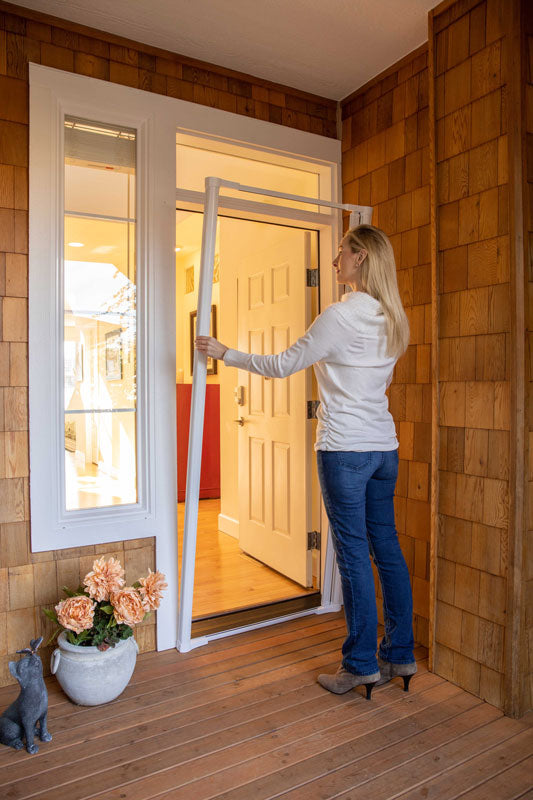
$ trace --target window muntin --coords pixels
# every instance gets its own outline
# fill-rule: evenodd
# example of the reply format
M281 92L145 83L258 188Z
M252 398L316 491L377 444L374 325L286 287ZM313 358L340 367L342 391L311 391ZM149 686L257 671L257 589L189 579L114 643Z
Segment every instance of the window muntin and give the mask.
M66 116L65 122L64 294L64 394L65 506L67 511L137 503L137 322L135 177L136 163L136 134L134 130Z

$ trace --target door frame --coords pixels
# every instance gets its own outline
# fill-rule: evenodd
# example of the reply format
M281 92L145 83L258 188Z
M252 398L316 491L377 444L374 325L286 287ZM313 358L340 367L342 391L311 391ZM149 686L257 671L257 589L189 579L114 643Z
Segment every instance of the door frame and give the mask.
M244 193L250 193L299 202L321 207L318 213L237 198L230 198L233 212L263 217L263 221L290 221L308 229L312 227L323 234L319 238L319 263L326 263L332 257L342 229L339 211L349 211L351 225L372 221L372 207L338 203L329 199L311 198L252 187L211 176L205 178L205 198L197 312L197 334L209 335L216 231L219 208L228 209L228 199L221 195L221 190L228 188ZM322 577L321 603L319 607L255 624L200 637L192 637L192 617L201 462L202 451L207 369L207 356L195 350L194 359L185 502L185 511L179 609L177 650L187 652L214 639L313 613L326 613L340 610L340 582L331 537L327 535L321 572ZM336 299L332 280L320 283L320 308L324 307ZM330 530L324 506L321 502L321 532ZM186 190L177 190L176 203L193 199ZM322 208L331 210L327 215L320 212Z
M341 194L341 141L331 138L178 99L32 63L29 67L30 85L30 160L29 343L30 375L29 379L32 552L105 544L119 539L155 537L156 568L166 571L169 585L157 614L157 650L175 647L178 623L178 575L176 486L175 339L163 333L175 327L174 259L176 190L176 136L187 134L262 151L276 158L303 161L320 169L320 198L335 201ZM49 438L58 439L57 373L48 367L58 357L51 345L58 341L58 303L54 292L60 269L58 213L62 210L60 174L61 152L60 136L62 115L67 112L78 116L143 126L146 134L143 158L146 191L143 235L146 240L147 296L144 333L148 390L145 427L151 458L141 465L149 485L153 487L150 509L126 509L105 526L95 513L92 520L57 520L53 507L61 488L57 460L50 457ZM342 227L339 212L328 223L324 214L301 211L306 220L326 225L331 235L326 248L326 236L321 236L321 263L327 263L333 256ZM322 550L323 598L340 601L334 561L325 565L327 547ZM320 287L322 308L338 298L333 276ZM238 200L255 213L264 205L266 213L272 214L272 206ZM188 194L189 201L204 202L203 192ZM136 525L131 525L131 512L138 513ZM322 531L327 531L326 516L322 514ZM282 206L275 209L284 222Z

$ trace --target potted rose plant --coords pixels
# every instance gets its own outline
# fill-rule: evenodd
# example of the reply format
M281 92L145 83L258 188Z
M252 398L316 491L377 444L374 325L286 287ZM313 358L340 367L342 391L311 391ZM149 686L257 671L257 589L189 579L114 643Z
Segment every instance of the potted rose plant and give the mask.
M134 670L138 649L133 634L133 626L141 622L147 614L159 607L163 591L167 586L162 573L149 571L147 577L142 577L131 586L125 586L124 571L119 561L112 557L106 561L103 557L94 561L93 567L77 590L63 589L67 597L55 606L55 611L46 609L44 613L58 626L51 639L58 635L57 647L51 657L51 670L68 696L76 703L83 705L96 705L111 701L120 695L128 683Z

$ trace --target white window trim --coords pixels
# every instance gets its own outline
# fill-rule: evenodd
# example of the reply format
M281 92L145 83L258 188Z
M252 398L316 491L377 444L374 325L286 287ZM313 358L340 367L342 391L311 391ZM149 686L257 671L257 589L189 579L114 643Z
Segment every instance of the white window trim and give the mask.
M175 276L174 263L175 123L146 99L145 93L31 64L30 69L30 190L29 307L29 376L31 545L33 552L50 551L151 537L156 537L156 565L166 573L169 586L158 614L158 650L175 645L177 618L177 582L176 487L175 423L175 347L172 337L161 335L171 322L175 326L173 291ZM140 245L137 264L140 293L138 348L142 390L138 402L138 470L139 502L128 506L64 513L63 508L63 458L61 422L62 380L61 350L63 318L60 263L63 225L63 120L65 114L130 126L139 130L138 155L139 201L137 241ZM166 168L160 154L170 159L170 169Z
M337 200L340 194L340 141L227 112L30 63L30 215L29 312L30 497L32 521L32 552L58 550L154 536L156 541L156 567L166 572L169 585L158 614L157 649L175 647L177 628L177 570L175 388L175 337L158 335L159 331L175 329L174 257L175 235L175 173L176 133L197 134L323 165L330 179L321 181L320 197ZM63 311L57 299L59 233L56 220L62 220L62 117L63 113L135 127L140 131L140 181L143 185L144 220L139 235L146 244L145 364L147 387L144 403L146 419L146 481L136 506L91 511L89 521L82 512L64 519L56 510L60 480L58 434L57 348ZM339 601L332 560L327 558L324 586L333 587L323 599L328 608ZM321 299L324 306L336 299L334 281L323 280ZM333 237L341 234L340 219ZM338 244L333 240L330 257Z

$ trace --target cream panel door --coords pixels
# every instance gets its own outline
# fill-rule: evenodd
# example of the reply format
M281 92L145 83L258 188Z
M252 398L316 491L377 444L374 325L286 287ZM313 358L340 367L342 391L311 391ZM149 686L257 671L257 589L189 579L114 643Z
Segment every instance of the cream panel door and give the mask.
M240 370L239 383L245 386L244 403L239 409L243 423L239 428L239 518L240 546L243 551L306 587L311 585L311 558L307 548L308 500L307 438L306 402L308 394L308 376L302 371L284 379L270 379ZM309 249L309 233L301 230L256 223L242 223L247 231L240 240L239 256L233 266L238 278L238 349L256 354L277 353L286 348L305 332L307 325L306 271ZM221 254L223 259L224 244L221 238Z

